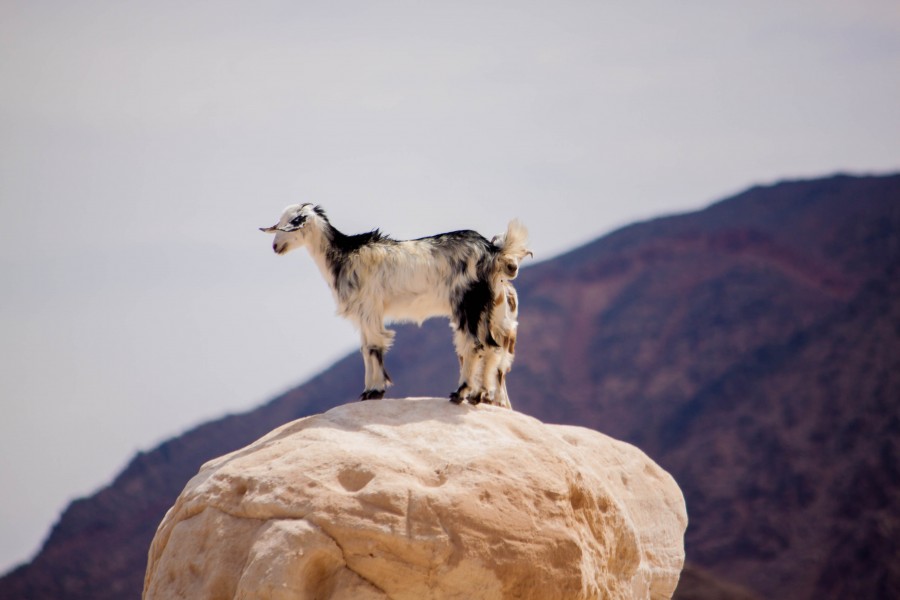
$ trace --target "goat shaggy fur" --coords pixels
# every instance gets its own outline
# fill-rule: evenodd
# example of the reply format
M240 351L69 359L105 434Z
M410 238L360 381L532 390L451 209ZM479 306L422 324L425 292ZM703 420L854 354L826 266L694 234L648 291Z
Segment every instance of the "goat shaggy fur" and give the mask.
M384 327L385 321L421 323L430 317L449 316L461 365L459 387L451 396L452 400L495 401L499 387L494 376L484 377L485 347L490 349L492 374L510 366L503 361L501 341L515 336L507 309L498 310L497 297L505 307L516 294L509 282L517 276L520 261L527 255L527 231L519 221L511 221L506 233L490 241L472 230L455 231L407 241L396 241L376 230L356 235L344 235L332 225L321 207L306 203L286 207L276 225L261 230L275 234L273 249L278 255L305 246L331 288L340 316L349 319L360 332L362 353L365 369L365 387L360 399L382 398L391 380L384 367L384 355L393 343L394 333ZM494 387L490 390L483 389L485 379Z
M467 400L474 404L483 402L508 408L512 408L507 391L505 379L511 368L514 357L517 331L518 299L515 289L508 280L502 280L497 282L490 310L489 327L490 338L495 344L485 344L480 339L473 347L471 340L457 332L454 339L458 351L461 373L461 384L459 389L451 395L451 400L458 403Z

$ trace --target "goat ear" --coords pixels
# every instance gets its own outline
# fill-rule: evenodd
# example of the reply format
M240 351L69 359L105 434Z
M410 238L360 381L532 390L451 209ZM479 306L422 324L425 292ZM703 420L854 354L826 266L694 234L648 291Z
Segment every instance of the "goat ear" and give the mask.
M277 229L277 225L269 227L262 227L258 229L261 231L267 233L272 233L272 234L276 233Z

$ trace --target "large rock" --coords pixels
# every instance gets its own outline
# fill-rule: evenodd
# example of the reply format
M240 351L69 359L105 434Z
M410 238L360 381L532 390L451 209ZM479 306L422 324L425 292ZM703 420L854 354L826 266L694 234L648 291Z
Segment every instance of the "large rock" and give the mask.
M488 406L454 405L444 399L415 399L354 403L284 425L246 448L207 463L189 483L161 523L150 549L143 599L366 599L535 598L540 600L590 598L670 598L675 588L684 559L683 538L687 520L683 497L675 481L637 448L584 428L544 424L520 413Z

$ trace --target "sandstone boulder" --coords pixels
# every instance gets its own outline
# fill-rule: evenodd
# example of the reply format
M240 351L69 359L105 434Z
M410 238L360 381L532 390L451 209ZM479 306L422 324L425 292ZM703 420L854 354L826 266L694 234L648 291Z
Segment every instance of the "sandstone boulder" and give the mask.
M580 599L671 598L684 560L683 537L687 522L683 497L675 481L637 448L581 427L547 425L520 413L489 406L455 405L437 398L358 402L286 424L246 448L207 463L188 484L159 527L150 549L144 592L144 600L281 599L452 599L489 598Z

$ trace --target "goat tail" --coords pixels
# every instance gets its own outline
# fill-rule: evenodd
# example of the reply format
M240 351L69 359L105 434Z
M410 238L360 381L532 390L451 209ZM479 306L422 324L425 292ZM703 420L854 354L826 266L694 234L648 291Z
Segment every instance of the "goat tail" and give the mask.
M492 242L500 251L501 255L520 261L527 256L535 256L528 248L528 229L519 219L513 219L506 227L506 233L495 236Z
M528 230L522 222L517 219L514 219L509 222L506 233L496 237L494 243L505 253L511 256L516 256L521 258L532 253L527 247Z
M516 218L509 222L506 233L493 237L492 243L497 250L494 266L494 275L507 279L514 279L517 274L519 263L527 256L534 256L527 246L528 238L528 231L524 224Z

